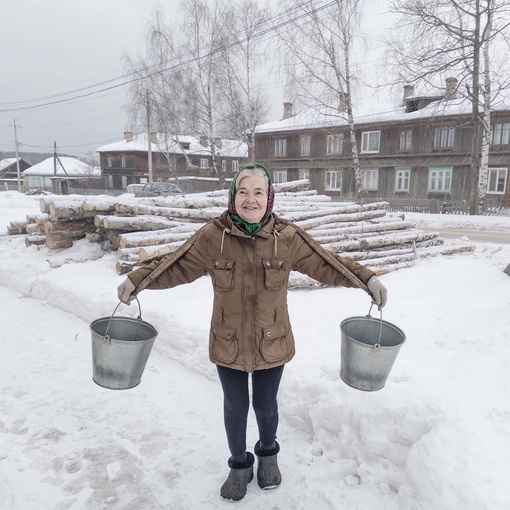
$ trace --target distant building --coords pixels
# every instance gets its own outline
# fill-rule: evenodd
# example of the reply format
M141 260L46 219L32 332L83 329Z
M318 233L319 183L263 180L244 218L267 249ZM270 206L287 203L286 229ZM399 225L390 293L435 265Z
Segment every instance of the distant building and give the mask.
M0 190L18 189L18 171L17 158L7 158L0 160ZM22 180L22 175L23 171L31 167L31 163L20 157L19 162L20 179Z
M364 198L394 201L404 198L416 201L420 199L438 199L442 201L469 201L472 127L471 122L471 104L466 99L457 96L457 81L449 78L443 91L425 95L414 95L414 87L406 86L401 108L355 116L356 141L358 149ZM271 169L275 183L309 178L313 189L340 199L355 199L355 183L347 118L341 101L338 109L308 110L294 114L292 103L285 103L283 119L256 126L255 134L256 148L255 159L265 164ZM496 106L491 115L491 141L489 159L488 199L505 207L510 207L510 105Z
M153 181L165 181L172 180L177 178L182 189L186 191L201 191L197 187L199 183L211 189L218 176L214 174L211 151L206 140L194 136L182 135L165 135L158 133L150 133ZM148 182L149 177L148 162L148 137L146 133L135 135L130 132L124 132L124 140L100 147L96 150L100 156L100 164L102 175L108 179L108 188L116 190L125 190L128 185ZM247 161L248 148L246 143L236 140L214 138L215 154L218 164L218 171L223 172L223 176L227 179L233 176L241 165ZM185 184L195 180L195 187L191 189Z
M99 168L95 168L77 159L70 157L60 157L55 161L54 156L30 167L23 172L23 185L25 190L32 190L37 189L66 194L69 188L88 188L85 184L88 181L101 181L101 173Z

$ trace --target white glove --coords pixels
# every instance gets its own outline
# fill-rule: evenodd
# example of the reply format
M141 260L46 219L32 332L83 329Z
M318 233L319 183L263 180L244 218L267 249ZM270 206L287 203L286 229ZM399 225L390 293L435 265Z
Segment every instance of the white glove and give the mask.
M367 282L367 286L373 298L373 303L377 305L379 312L386 305L387 301L387 290L377 277L377 276L373 275Z
M118 299L125 304L129 304L136 298L136 294L134 292L136 288L132 281L127 277L124 282L117 288L118 294Z

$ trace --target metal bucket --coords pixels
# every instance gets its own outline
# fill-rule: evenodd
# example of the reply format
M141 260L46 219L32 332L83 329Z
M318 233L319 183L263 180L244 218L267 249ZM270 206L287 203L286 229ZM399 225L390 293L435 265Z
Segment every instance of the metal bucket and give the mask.
M109 389L128 389L137 386L140 382L155 339L158 333L153 326L142 320L140 303L137 299L140 313L137 319L129 317L113 317L121 302L115 309L111 317L105 317L97 319L90 324L92 339L93 381L100 386Z
M345 383L354 388L365 391L376 391L383 388L389 375L400 349L405 340L405 334L400 328L382 319L382 311L380 319L371 318L369 310L368 316L352 317L343 320L340 325L341 333L341 364L340 377Z

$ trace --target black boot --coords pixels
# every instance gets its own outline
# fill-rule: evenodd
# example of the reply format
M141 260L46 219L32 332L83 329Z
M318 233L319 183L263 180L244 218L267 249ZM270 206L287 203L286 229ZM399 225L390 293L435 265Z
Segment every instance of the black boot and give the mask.
M246 451L247 459L245 462L234 462L229 458L228 464L230 471L227 479L221 488L220 493L222 498L235 501L241 500L245 495L247 491L247 486L253 478L253 471L254 457L252 453Z
M279 444L275 441L275 447L269 450L261 448L259 440L254 447L255 454L258 458L257 478L259 486L263 489L272 489L277 487L282 481L281 474L277 462L277 455L280 450Z

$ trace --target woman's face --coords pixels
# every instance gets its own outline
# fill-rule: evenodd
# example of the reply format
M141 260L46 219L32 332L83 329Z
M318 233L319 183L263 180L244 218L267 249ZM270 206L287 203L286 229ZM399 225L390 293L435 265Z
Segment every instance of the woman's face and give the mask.
M237 185L235 200L235 208L239 216L248 223L259 223L263 217L267 209L268 197L266 179L261 176L244 176Z

